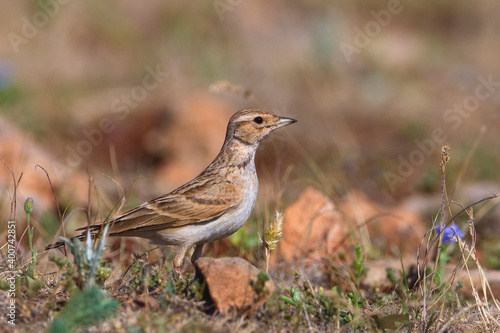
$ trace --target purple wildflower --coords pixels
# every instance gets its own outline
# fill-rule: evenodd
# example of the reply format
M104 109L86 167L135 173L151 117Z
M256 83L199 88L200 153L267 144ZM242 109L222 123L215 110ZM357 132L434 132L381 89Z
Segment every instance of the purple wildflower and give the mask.
M461 238L465 236L465 233L461 230L457 224L453 223L443 229L443 244L447 244L456 242L456 237ZM436 230L438 234L440 234L442 229L442 227L440 226L436 226Z

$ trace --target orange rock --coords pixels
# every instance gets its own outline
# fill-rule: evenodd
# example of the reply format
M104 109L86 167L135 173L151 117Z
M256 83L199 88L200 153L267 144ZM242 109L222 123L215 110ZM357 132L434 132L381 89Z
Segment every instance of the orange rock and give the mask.
M256 313L260 307L264 304L275 289L274 283L268 279L263 286L258 286L258 280L257 275L261 272L257 268L241 258L212 258L204 257L199 259L195 262L195 266L199 275L206 284L211 298L219 312L224 313L235 311L239 314L245 314L250 315Z
M347 256L353 251L348 248L353 245L352 239L347 237L350 231L354 231L355 241L365 246L373 246L384 251L390 255L415 255L420 242L426 231L425 225L416 212L404 206L398 207L384 207L376 204L360 192L352 192L336 207L325 195L312 188L308 188L299 197L285 212L285 219L283 223L283 237L279 244L279 257L286 260L307 259L316 260L326 257L333 257L336 251L343 251Z
M282 239L279 243L279 251L280 257L287 260L308 258L314 260L319 259L333 252L340 245L348 230L346 225L342 220L341 215L332 202L324 195L314 188L307 188L292 205L285 210L285 217L283 223L283 230Z
M413 256L417 254L418 247L427 230L424 223L415 211L404 206L396 207L384 207L376 204L359 191L354 191L347 196L342 205L341 210L346 218L352 226L357 226L362 242L370 244L376 248L385 250L385 254L399 256L400 254Z

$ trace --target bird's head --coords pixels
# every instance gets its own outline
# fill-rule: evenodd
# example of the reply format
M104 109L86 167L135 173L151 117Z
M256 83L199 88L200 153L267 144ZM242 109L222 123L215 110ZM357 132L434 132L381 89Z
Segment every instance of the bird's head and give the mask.
M256 146L273 131L281 127L283 127L296 122L296 120L291 118L277 116L265 110L259 109L248 109L239 111L232 116L229 122L226 137L226 141L230 136L244 144Z

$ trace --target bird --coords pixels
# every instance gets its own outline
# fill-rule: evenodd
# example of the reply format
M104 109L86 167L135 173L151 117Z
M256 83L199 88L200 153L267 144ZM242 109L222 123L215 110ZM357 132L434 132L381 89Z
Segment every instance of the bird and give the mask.
M217 156L197 177L168 193L144 203L120 215L99 223L77 229L83 232L75 237L81 240L85 239L88 230L94 235L98 234L105 226L109 224L109 236L139 237L149 239L152 244L178 246L173 262L174 273L181 274L184 258L188 249L195 247L191 259L192 264L201 257L204 244L230 236L242 227L250 215L256 201L259 186L255 163L255 155L260 143L272 132L279 128L298 122L294 119L275 115L267 110L250 108L236 112L229 120L223 145ZM46 250L64 246L64 241L47 245Z

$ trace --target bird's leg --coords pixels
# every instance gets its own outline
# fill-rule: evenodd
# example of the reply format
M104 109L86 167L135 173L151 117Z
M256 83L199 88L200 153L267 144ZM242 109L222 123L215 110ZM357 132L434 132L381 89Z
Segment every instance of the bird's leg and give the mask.
M194 266L195 261L201 257L202 253L202 251L204 244L197 244L195 247L194 251L192 255L191 260L191 261Z
M186 253L190 246L184 244L179 246L176 256L174 257L173 264L174 272L179 275L181 276L181 271L184 257Z

